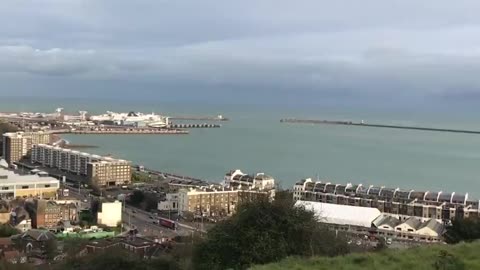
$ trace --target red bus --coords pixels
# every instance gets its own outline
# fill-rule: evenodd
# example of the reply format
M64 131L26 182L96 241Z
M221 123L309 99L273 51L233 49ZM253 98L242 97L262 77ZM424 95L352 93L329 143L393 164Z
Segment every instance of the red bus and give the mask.
M160 217L159 220L159 225L166 227L170 229L175 230L176 226L176 222L172 220Z

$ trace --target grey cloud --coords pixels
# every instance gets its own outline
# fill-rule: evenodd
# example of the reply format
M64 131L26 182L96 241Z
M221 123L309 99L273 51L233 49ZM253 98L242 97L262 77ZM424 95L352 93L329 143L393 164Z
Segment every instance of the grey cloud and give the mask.
M337 91L339 96L376 94L426 96L467 90L474 93L480 86L480 80L477 75L480 69L480 20L475 12L480 6L479 1L386 1L376 0L354 1L237 1L167 1L151 0L129 1L107 0L72 1L44 0L34 5L27 1L6 0L0 13L0 55L0 74L4 80L25 80L42 76L60 78L65 82L109 80L128 81L134 84L167 85L227 86L248 91L252 89L280 89L277 91L300 91L332 95Z

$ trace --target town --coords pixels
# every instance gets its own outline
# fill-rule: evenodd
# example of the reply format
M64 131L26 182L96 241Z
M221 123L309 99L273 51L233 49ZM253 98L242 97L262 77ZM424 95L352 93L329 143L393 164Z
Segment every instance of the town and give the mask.
M155 257L175 247L176 239L205 233L212 224L233 214L240 203L261 197L273 199L275 194L274 179L260 172L254 177L245 174L241 181L232 181L224 184L210 183L197 179L151 170L127 161L108 156L101 156L73 150L54 145L55 138L52 132L41 130L8 132L2 135L2 161L0 169L0 197L2 204L1 223L18 233L4 239L5 243L1 256L9 263L34 263L41 264L53 260L58 261L64 258L66 251L61 249L49 250L47 243L78 239L88 239L81 254L94 253L107 248L122 247L142 257Z
M49 260L63 260L66 251L59 248L51 250L48 243L77 239L87 239L80 254L88 254L115 247L121 247L143 258L152 258L174 248L179 239L196 235L203 236L215 223L234 215L241 203L254 201L261 198L273 201L279 191L274 178L264 173L247 174L238 169L227 172L220 183L212 183L197 179L149 169L126 160L92 154L61 147L53 144L55 138L51 132L41 130L7 132L3 134L2 152L3 158L0 170L0 196L1 202L0 223L17 233L0 240L3 246L1 258L11 263L45 263ZM344 232L351 237L351 244L366 249L374 249L381 241L393 247L405 247L444 242L443 235L451 220L457 217L473 217L479 215L479 201L457 193L421 191L353 184L337 184L308 178L299 181L288 191L296 206L315 212L321 223L325 224L332 230Z

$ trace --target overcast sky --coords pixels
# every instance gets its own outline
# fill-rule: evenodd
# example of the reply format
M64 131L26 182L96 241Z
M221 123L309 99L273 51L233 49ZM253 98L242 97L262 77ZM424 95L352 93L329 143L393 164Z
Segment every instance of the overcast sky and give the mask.
M232 97L288 98L301 96L321 98L359 98L373 96L388 96L402 98L480 98L480 1L415 0L310 1L258 0L229 1L191 0L2 0L0 12L0 95L14 95L57 93L78 97L92 93L144 93L148 95L172 95L179 99L188 94L197 95Z

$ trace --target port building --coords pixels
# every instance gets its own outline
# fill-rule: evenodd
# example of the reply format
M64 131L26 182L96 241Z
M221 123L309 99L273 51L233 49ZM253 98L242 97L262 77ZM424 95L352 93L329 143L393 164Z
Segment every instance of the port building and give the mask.
M19 132L3 133L3 156L7 163L10 165L21 160L21 159L30 155L31 150L34 144L47 144L51 142L51 134L47 132L41 131L36 132Z
M40 164L46 167L56 168L73 174L85 176L87 181L100 187L113 186L118 186L131 183L131 164L129 161L96 155L50 145L42 144L33 145L31 157L31 162Z
M58 190L60 186L60 181L50 176L44 172L39 172L36 174L23 175L17 174L13 171L0 167L0 198L8 200L16 198L28 198L35 197L47 199L56 198Z
M457 218L461 218L473 216L479 216L479 201L474 199L469 198L468 194L461 194L454 192L443 192L407 190L377 186L364 186L360 184L337 184L326 181L314 181L310 178L299 181L293 187L293 200L312 201L334 204L376 208L381 212L385 214L396 218L401 221L405 221L411 217L416 217L423 221L434 219L445 222Z

